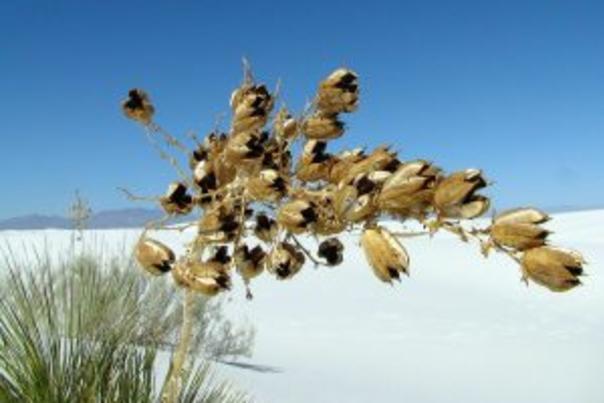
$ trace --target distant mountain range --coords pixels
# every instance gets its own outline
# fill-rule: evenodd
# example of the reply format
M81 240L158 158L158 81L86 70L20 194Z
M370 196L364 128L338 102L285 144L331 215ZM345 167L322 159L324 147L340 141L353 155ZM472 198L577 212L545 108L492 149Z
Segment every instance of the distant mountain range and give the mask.
M96 229L131 228L142 227L146 222L163 217L163 213L159 210L136 208L129 208L127 209L105 210L94 214L90 217L87 228ZM54 229L69 229L73 228L72 222L69 218L55 215L47 215L33 214L0 220L0 230L15 230Z
M125 208L127 209L104 210L93 214L88 223L87 228L96 229L137 228L144 226L147 222L163 217L162 211L155 209L133 208ZM32 214L0 220L0 230L28 230L51 229L69 229L73 228L72 222L69 218L56 215L50 215ZM558 206L542 209L546 212L553 213L601 209L603 206ZM191 217L183 217L171 221L171 223L183 222L191 219Z

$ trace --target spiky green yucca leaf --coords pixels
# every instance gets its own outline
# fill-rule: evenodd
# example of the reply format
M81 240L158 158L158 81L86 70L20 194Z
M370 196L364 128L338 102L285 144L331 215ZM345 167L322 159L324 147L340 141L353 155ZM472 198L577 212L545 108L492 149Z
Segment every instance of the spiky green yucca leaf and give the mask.
M76 402L157 402L163 385L157 385L156 377L158 352L171 344L177 330L179 310L176 294L160 284L147 282L131 267L127 259L107 261L100 256L74 255L62 263L56 263L46 256L38 257L34 262L26 265L6 256L0 269L0 402ZM247 400L228 383L215 381L208 366L203 363L187 374L182 402L242 402ZM200 302L197 310L206 315L206 302Z

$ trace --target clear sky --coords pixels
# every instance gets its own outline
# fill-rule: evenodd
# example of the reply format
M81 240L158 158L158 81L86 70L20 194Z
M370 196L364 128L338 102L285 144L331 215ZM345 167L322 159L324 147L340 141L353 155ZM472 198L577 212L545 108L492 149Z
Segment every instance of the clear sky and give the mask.
M139 127L122 117L118 104L131 86L146 88L157 107L157 122L179 136L192 129L204 133L212 129L217 116L228 112L228 97L241 78L241 56L250 58L257 78L273 85L282 78L282 94L289 107L300 111L322 77L343 64L356 70L361 76L362 94L360 111L346 118L350 131L336 146L394 143L404 159L427 157L449 170L480 166L495 183L490 193L498 205L587 206L604 204L604 1L585 1L332 1L328 2L146 1L26 1L0 2L0 175L1 181L0 218L36 212L54 214L64 212L78 187L96 210L132 206L115 188L121 185L143 194L161 193L174 176L171 168L157 158L146 142Z

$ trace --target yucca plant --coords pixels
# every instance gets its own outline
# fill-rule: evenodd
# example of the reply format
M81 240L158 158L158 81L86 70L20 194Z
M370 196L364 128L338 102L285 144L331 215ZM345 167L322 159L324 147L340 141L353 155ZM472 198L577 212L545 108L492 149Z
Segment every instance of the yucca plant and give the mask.
M383 219L419 222L425 229L418 234L433 235L442 230L451 232L464 241L478 239L485 257L493 249L506 254L519 263L524 281L531 280L554 291L566 291L580 284L584 261L579 253L549 246L547 242L548 231L541 227L550 217L536 208L522 208L504 212L482 228L469 226L464 223L483 215L490 209L490 200L479 192L489 184L481 169L468 169L448 174L428 160L403 161L391 147L381 146L369 152L356 148L333 154L328 151L329 141L341 137L346 130L341 116L357 109L359 101L358 74L347 68L337 69L321 82L313 101L301 116L293 117L284 106L273 114L276 98L265 85L256 83L246 63L243 83L232 93L230 100L232 115L230 127L226 132L213 131L202 142L192 135L195 144L191 150L154 121L155 109L146 91L132 88L122 106L125 115L143 125L152 144L176 169L179 179L169 185L164 196L144 198L127 193L133 199L155 200L166 213L165 219L148 224L135 248L139 264L151 275L171 274L176 284L185 290L185 306L179 347L172 363L172 379L165 396L166 402L174 402L179 397L181 369L186 358L191 334L189 307L196 295L214 296L231 288L234 270L241 277L251 299L250 282L265 270L279 280L290 280L301 270L307 259L318 265L335 266L342 262L344 247L337 235L353 229L361 230L361 245L375 276L386 284L409 274L410 259L400 239L419 233L392 232ZM199 211L199 218L180 228L195 227L196 231L182 256L177 258L170 247L148 236L148 230L165 228L166 221L175 216L190 214ZM302 235L310 235L319 242L316 253L309 250L297 238ZM181 168L178 157L168 153L165 146L183 152L189 162L188 169ZM301 154L294 159L294 143L302 141Z
M174 342L177 319L181 313L178 298L170 287L158 283L150 284L139 277L125 258L106 259L99 255L72 254L61 264L40 253L34 261L12 258L8 253L3 256L1 271L2 275L0 307L0 402L60 403L67 402L126 402L139 403L160 401L164 381L158 378L158 354L169 351ZM199 360L184 376L184 388L180 402L245 402L250 400L230 384L216 379L206 360ZM239 355L250 345L243 337L234 343L221 343L217 338L233 336L218 330L222 324L230 330L232 326L212 312L220 307L201 298L193 308L206 320L195 323L194 329L211 341L216 351L206 354L217 359ZM201 325L210 322L214 327Z

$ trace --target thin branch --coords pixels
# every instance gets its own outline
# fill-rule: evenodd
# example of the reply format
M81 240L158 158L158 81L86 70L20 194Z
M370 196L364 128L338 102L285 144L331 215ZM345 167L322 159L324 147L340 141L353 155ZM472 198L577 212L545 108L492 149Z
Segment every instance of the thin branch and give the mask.
M143 196L139 196L134 194L127 189L122 187L118 187L117 190L120 191L125 194L125 195L129 200L134 201L156 202L159 202L160 198L160 197Z
M312 261L315 266L315 267L324 266L328 266L313 256L311 252L305 247L303 245L294 234L290 233L289 232L286 238L288 238L292 239L298 248Z
M166 161L174 168L181 179L183 181L190 187L194 186L190 177L180 166L177 160L171 155L164 151L161 147L153 137L154 132L151 126L147 126L146 135L147 139L158 154L160 158Z

